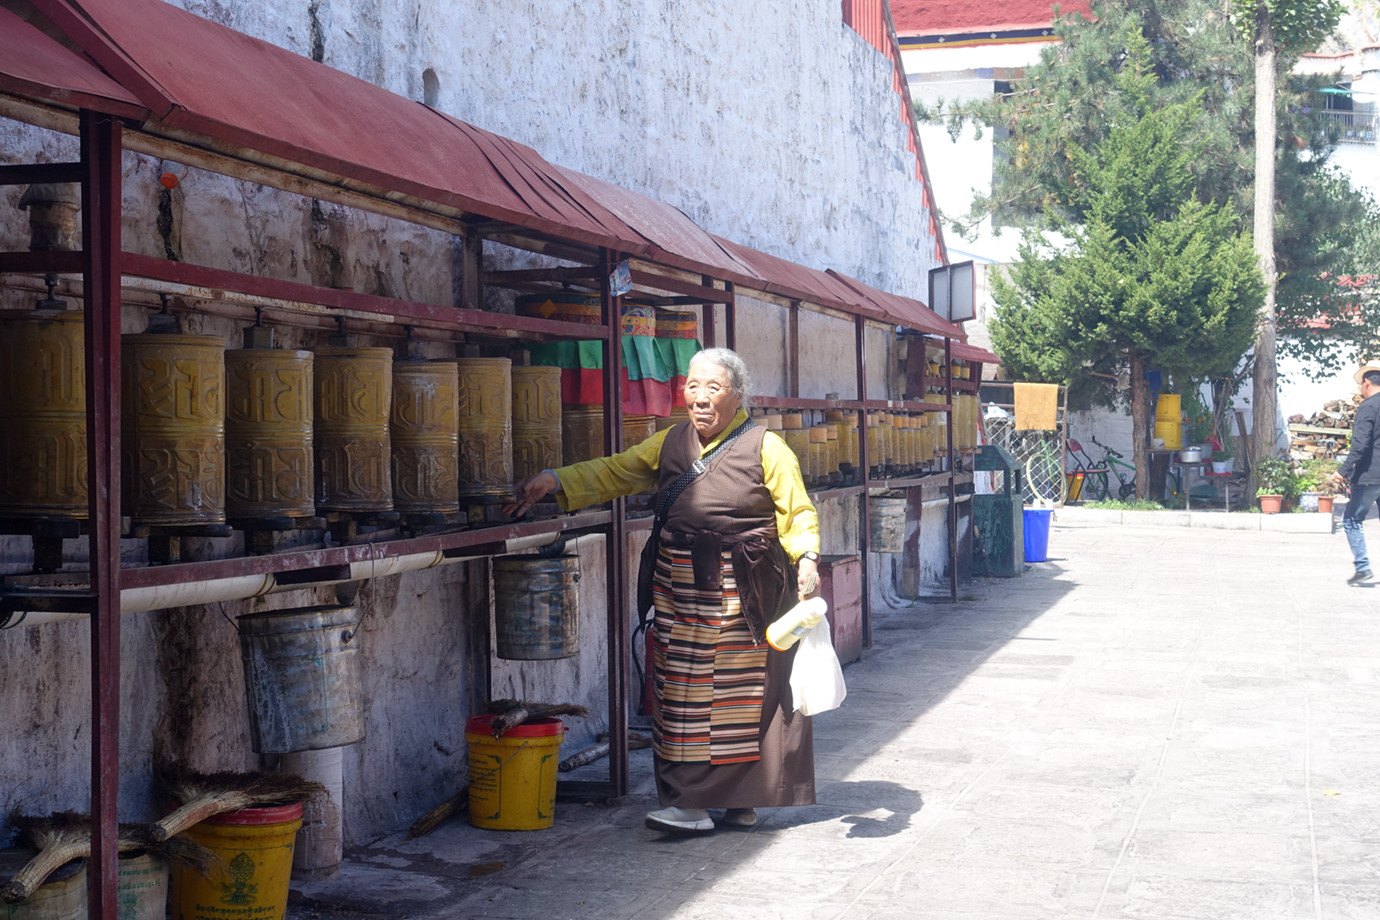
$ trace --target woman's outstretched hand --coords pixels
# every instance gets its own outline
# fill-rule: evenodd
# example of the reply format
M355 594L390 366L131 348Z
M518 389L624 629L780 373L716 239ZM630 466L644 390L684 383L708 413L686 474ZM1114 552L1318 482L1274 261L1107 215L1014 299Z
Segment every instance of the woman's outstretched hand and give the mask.
M535 504L549 494L559 489L559 481L553 472L545 470L539 473L529 476L514 485L515 500L502 506L502 512L514 517L521 516Z

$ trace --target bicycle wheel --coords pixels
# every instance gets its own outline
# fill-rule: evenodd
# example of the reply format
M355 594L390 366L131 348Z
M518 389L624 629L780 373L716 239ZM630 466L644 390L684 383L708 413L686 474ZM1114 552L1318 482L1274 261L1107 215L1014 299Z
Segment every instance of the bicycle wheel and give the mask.
M1134 496L1135 490L1135 484L1133 480L1132 482L1122 482L1119 487L1118 491L1118 495L1121 500L1125 500Z
M1081 497L1084 502L1098 502L1104 500L1108 492L1107 471L1093 473L1085 473Z
M1025 461L1026 487L1033 501L1063 504L1066 484L1062 462L1048 443L1037 444L1034 452Z

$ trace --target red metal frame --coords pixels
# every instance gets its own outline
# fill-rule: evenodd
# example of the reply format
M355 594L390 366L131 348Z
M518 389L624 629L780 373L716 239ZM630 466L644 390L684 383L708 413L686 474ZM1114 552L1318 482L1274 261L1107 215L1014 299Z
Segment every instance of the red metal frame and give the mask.
M91 624L92 657L91 808L94 820L88 887L88 911L93 920L116 920L116 908L119 771L120 628L120 511L119 507L121 258L121 126L114 118L83 111L81 121L81 158L83 170L83 227L86 373L91 589L96 598Z

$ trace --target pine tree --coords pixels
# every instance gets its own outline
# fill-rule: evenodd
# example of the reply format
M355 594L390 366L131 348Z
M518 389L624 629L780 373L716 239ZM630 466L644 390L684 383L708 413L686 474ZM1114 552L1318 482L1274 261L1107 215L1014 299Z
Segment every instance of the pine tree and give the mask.
M1202 99L1196 94L1169 106L1158 105L1146 42L1134 34L1127 39L1127 65L1115 74L1108 91L1116 95L1118 111L1100 142L1064 149L1070 180L1060 200L1046 203L1045 216L1073 241L1067 248L1053 248L1039 231L1026 232L1019 261L993 281L996 315L991 325L992 340L1005 365L1020 378L1068 382L1076 397L1111 399L1110 379L1129 373L1138 491L1143 498L1149 482L1146 448L1149 426L1145 371L1150 366L1178 376L1229 373L1250 345L1265 289L1249 240L1231 209L1196 197L1193 167L1201 156L1202 140L1193 134Z

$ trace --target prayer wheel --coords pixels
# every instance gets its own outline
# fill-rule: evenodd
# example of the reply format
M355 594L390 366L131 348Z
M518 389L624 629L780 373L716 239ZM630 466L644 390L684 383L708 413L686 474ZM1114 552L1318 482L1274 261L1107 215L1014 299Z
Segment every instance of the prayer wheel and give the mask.
M685 422L689 420L688 410L682 405L676 405L671 408L670 413L667 417L655 419L655 429L658 431L672 427L681 422ZM776 419L778 423L777 428L779 431L779 414Z
M546 469L553 469L563 464L562 442L561 369L557 367L535 366L520 366L511 368L512 397L513 476L519 480Z
M622 420L623 438L623 447L626 449L642 442L654 435L656 431L656 417L647 415L625 415Z
M457 361L410 360L393 363L393 395L390 422L394 510L405 513L459 513L459 439L458 430L459 378Z
M866 421L867 427L866 432L870 475L875 476L880 475L884 462L884 448L881 441L880 420L880 413L874 412L868 412Z
M123 336L122 368L122 481L130 519L140 524L179 526L225 523L225 348L223 340L213 336L153 333Z
M364 513L393 511L390 422L393 381L393 351L385 347L325 347L314 350L315 503L319 510Z
M652 306L633 304L623 304L621 311L622 335L627 336L640 336L655 337L657 329L656 308Z
M460 498L500 498L511 495L514 476L511 363L509 358L463 358L458 360L459 384Z
M230 519L296 518L309 517L315 513L313 494L313 357L311 351L267 348L243 348L225 353L227 392L225 435L227 463L226 510Z
M840 470L838 431L833 425L826 425L825 477L832 483L837 483Z
M810 475L809 468L809 432L805 429L802 415L798 412L787 411L782 413L781 421L782 427L781 434L787 445L797 456L803 478L808 479Z
M808 441L809 473L806 480L817 486L823 483L827 477L826 462L827 440L828 427L821 425L813 425L806 430Z
M88 513L85 364L82 314L77 311L24 311L0 316L0 516L86 518Z
M697 339L699 318L694 311L679 311L663 308L656 308L655 315L655 334L658 338L669 339Z
M565 465L604 456L604 411L602 406L582 406L564 405L562 412L561 422L562 428L563 458Z

